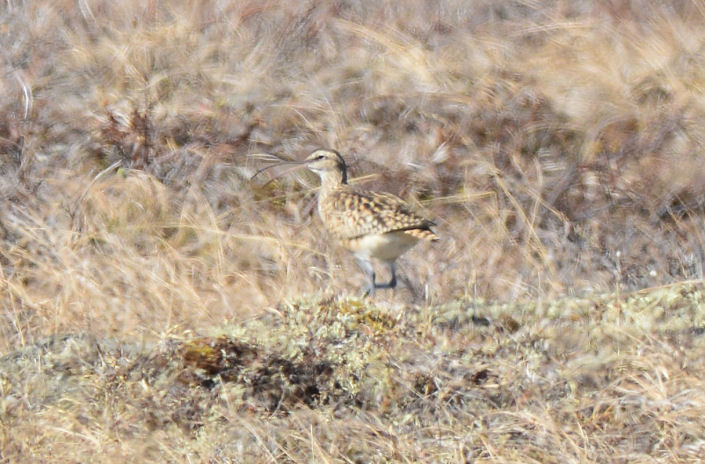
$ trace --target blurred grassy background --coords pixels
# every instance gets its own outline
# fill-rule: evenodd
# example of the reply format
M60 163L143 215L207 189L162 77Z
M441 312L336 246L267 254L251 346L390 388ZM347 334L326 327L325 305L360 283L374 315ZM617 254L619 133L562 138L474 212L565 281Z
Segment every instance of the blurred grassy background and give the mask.
M436 248L416 249L402 261L402 270L431 302L467 295L506 300L646 287L702 277L703 136L703 6L701 2L610 1L500 2L489 1L397 2L91 2L8 3L1 24L5 78L0 89L1 206L0 229L3 282L11 316L1 323L5 349L37 332L61 331L67 323L105 332L140 330L155 333L216 323L302 293L357 288L361 278L351 257L328 244L312 209L315 180L288 176L272 184L248 180L259 164L247 154L265 151L300 159L313 146L331 146L342 152L365 188L380 188L400 194L438 222L443 242ZM118 160L122 168L97 175Z
M0 163L0 353L9 353L52 334L79 333L145 342L165 339L260 315L264 309L298 296L356 293L363 278L351 256L328 242L314 209L316 179L303 172L271 181L249 178L262 165L248 154L267 152L300 159L317 145L335 148L343 154L360 186L397 193L438 223L439 245L417 247L400 260L400 269L415 289L382 294L380 301L418 303L417 293L429 307L471 297L500 302L549 301L562 296L623 292L702 279L705 176L702 129L705 124L705 3L699 0L521 1L234 1L230 2L54 0L39 2L6 1L1 7Z

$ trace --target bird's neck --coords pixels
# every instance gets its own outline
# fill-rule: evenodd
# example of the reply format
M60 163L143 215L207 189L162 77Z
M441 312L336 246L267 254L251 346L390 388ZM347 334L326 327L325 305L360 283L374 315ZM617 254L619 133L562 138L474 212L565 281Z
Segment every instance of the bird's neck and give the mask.
M343 169L342 171L335 171L325 172L320 174L321 184L321 189L322 193L327 193L334 190L339 188L344 185L347 185L347 178L346 173Z

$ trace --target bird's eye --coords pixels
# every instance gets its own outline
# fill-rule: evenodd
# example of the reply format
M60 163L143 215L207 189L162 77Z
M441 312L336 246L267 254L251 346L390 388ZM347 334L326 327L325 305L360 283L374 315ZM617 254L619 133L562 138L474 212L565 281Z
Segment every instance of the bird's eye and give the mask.
M323 155L319 155L316 159L316 160L320 160L324 159L324 156Z

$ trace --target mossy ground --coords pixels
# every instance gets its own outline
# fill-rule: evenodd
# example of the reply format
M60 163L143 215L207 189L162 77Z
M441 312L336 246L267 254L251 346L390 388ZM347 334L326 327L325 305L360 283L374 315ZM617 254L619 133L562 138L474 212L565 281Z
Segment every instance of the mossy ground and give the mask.
M704 377L705 322L702 285L687 284L626 295L557 300L551 303L493 305L462 300L441 306L388 306L351 297L321 299L314 297L283 304L252 320L219 328L217 333L202 336L184 335L142 345L81 335L54 336L2 358L2 450L6 461L28 456L38 461L69 461L73 458L117 460L121 456L131 462L649 462L654 459L672 462L695 461L705 452Z

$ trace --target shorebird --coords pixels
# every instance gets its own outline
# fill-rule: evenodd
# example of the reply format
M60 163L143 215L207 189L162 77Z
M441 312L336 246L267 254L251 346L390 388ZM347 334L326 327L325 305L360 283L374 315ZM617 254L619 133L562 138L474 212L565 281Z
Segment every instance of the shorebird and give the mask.
M320 177L321 185L318 198L318 211L321 221L332 236L344 247L351 251L368 278L368 284L364 292L370 296L378 289L396 288L397 283L395 260L420 240L437 241L437 237L431 229L434 223L414 213L406 202L389 193L379 193L355 189L347 183L347 167L343 158L337 151L330 149L316 149L304 161L294 163L304 165ZM386 283L378 283L372 262L374 258L388 265L392 279Z

